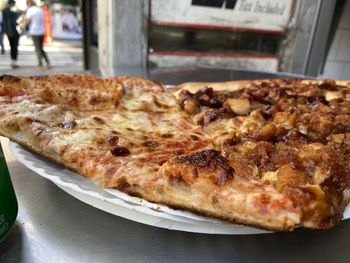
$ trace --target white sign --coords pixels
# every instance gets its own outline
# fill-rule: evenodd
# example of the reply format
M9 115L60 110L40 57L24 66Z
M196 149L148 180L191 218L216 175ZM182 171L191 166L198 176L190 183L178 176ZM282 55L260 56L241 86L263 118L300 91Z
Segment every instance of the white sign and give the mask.
M163 68L170 67L180 67L193 66L204 67L217 68L240 69L245 69L275 72L278 70L278 65L279 61L277 57L271 56L260 56L238 55L231 55L201 54L182 52L153 52L149 54L149 61L157 67Z
M283 33L287 27L292 14L294 1L292 0L151 0L151 21L156 24L177 26L234 30L277 32Z

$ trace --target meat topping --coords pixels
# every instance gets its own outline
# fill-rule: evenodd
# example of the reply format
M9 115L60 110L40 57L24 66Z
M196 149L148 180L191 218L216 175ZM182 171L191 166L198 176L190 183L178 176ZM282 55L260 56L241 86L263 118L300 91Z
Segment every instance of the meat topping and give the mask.
M119 157L122 157L130 155L131 152L125 147L121 146L118 146L114 147L111 151L112 155Z

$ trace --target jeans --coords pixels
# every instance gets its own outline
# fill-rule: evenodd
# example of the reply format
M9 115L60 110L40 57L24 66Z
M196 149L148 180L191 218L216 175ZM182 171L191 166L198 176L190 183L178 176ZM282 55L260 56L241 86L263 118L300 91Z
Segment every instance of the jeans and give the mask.
M38 61L39 66L42 66L42 60L43 58L48 65L49 63L49 61L47 55L43 49L43 45L44 35L34 35L32 36L34 47L35 45L35 49Z
M3 36L3 35L2 31L0 34L0 44L1 50L3 53L4 49ZM0 26L1 28L1 24Z

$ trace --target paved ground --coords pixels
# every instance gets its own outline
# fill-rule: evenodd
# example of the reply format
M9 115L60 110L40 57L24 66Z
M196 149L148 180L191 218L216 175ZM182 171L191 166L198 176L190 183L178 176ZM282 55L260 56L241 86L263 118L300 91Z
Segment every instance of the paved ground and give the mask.
M19 68L15 69L11 68L10 50L7 39L4 39L5 45L5 55L0 54L0 74L33 75L37 75L61 73L79 73L83 71L83 56L82 41L70 41L54 40L54 43L45 44L44 49L48 55L52 66L50 69L44 68L39 70L37 66L38 64L31 38L24 36L20 40L18 60Z

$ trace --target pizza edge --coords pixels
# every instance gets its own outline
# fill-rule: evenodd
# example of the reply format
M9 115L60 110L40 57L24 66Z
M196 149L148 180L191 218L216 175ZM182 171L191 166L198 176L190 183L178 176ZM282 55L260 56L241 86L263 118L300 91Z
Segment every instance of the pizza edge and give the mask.
M222 82L188 82L173 86L168 90L172 93L177 97L182 90L187 90L193 93L197 92L199 90L204 87L210 87L217 91L235 91L249 87L252 84L259 84L263 82L280 81L285 79L279 78L271 79L247 80L238 80ZM304 79L297 79L289 78L287 79L298 81L302 84L319 84L324 83L327 79L322 80ZM336 85L347 86L350 90L350 80L334 80Z
M6 131L0 127L0 136L2 136L8 138L9 140L14 142L22 146L27 150L30 152L37 154L45 158L71 171L82 175L85 177L79 168L73 165L73 164L66 161L58 155L57 154L49 153L42 149L34 143L29 141L31 140L26 136L26 133L22 131L20 132L13 133Z

